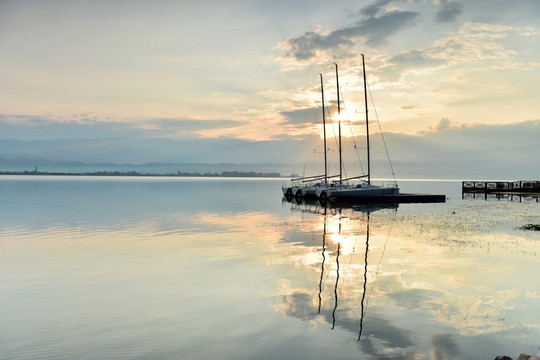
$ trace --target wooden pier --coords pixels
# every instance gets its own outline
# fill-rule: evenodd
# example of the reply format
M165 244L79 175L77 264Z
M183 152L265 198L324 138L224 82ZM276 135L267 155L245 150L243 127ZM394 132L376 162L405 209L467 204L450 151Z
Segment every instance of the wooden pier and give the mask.
M540 193L540 181L462 181L462 193L470 192L491 193Z
M515 193L507 192L462 192L462 199L467 200L477 200L492 201L505 202L532 203L540 203L540 193L535 193L513 192Z

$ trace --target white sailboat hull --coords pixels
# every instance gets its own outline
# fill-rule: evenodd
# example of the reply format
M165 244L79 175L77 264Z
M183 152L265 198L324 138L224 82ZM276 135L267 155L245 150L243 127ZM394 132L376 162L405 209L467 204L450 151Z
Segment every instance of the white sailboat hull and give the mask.
M321 183L311 185L289 186L282 186L283 194L287 197L292 196L300 198L320 198L321 194L327 190L331 186L329 184Z
M395 187L383 187L372 185L363 184L355 186L345 187L327 191L327 197L331 200L335 200L352 199L359 200L363 198L381 197L388 196L395 196L399 195L399 188Z

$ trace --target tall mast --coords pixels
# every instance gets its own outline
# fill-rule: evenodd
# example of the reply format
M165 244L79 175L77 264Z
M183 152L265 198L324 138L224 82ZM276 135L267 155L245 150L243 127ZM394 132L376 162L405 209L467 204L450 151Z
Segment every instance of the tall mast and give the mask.
M320 74L321 87L322 105L323 125L323 132L324 152L324 172L325 170L324 178L324 182L327 183L328 182L327 167L327 153L326 134L325 113L325 103L324 99L323 80L321 72Z
M371 184L370 159L370 136L369 129L368 112L367 89L367 84L365 68L364 54L361 54L362 56L363 73L364 83L365 106L365 114L366 128L367 150L367 182L369 186Z
M338 123L339 145L339 175L340 179L339 182L342 183L342 167L343 169L342 162L342 146L341 127L340 106L340 97L339 86L338 71L338 67L337 63L333 63L335 64L336 72L337 95L338 113Z

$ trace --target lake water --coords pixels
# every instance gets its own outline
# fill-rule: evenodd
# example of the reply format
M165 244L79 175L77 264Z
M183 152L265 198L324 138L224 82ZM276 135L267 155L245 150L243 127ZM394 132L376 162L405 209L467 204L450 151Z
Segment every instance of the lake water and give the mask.
M402 192L445 193L449 200L443 204L401 204L398 208L326 209L313 205L281 202L281 179L254 179L138 178L6 176L0 178L0 359L476 359L493 359L498 355L534 354L540 351L540 233L517 229L526 223L540 223L540 204L533 199L462 199L460 182L434 181L401 181Z

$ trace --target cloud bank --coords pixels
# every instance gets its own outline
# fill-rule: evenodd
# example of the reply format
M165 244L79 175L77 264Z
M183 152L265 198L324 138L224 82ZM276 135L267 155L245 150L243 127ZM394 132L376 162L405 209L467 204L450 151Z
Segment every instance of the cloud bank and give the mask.
M213 120L182 118L158 118L135 122L103 121L90 114L74 114L68 118L14 114L0 114L0 134L8 134L11 139L31 140L56 139L60 138L71 139L109 138L154 137L181 138L186 136L201 137L206 130L213 130L237 128L247 125L248 121L230 120Z
M445 23L454 22L457 18L462 12L462 5L456 1L446 0L440 0L441 4L441 8L437 11L436 16L436 21L439 23Z
M61 161L79 161L93 163L113 162L119 164L168 163L215 164L222 163L245 164L273 164L270 170L288 174L311 163L322 164L321 154L313 149L321 149L321 139L310 137L291 137L273 141L250 141L228 138L212 138L202 139L195 134L178 139L171 139L146 136L126 136L132 129L125 133L115 132L116 138L57 139L43 136L54 132L55 125L51 123L51 129L41 128L42 140L14 140L0 139L0 158L11 161L5 163L4 171L17 170L9 167L14 165L19 158ZM540 157L537 135L540 131L540 119L505 125L473 124L469 125L457 124L444 117L437 125L414 135L387 133L385 137L397 177L419 178L515 178L537 178L536 159ZM375 134L372 138L372 163L378 177L390 177L381 137ZM353 171L357 158L351 150L344 155L347 171ZM332 159L337 156L335 140L330 140L328 145L331 149L328 156ZM344 149L354 149L354 144L348 138L344 140ZM360 137L355 140L359 148L363 148L364 139ZM34 163L43 171L47 171L39 161Z
M371 4L359 11L360 19L352 25L338 29L325 33L318 31L309 31L298 37L288 39L279 46L284 52L284 57L289 58L293 58L299 61L306 61L314 58L318 52L324 51L329 52L339 51L346 47L351 47L357 44L377 45L386 42L389 37L405 28L415 24L415 19L420 15L418 12L392 9L394 10L383 11L383 7L393 1L388 0L382 0Z

